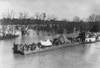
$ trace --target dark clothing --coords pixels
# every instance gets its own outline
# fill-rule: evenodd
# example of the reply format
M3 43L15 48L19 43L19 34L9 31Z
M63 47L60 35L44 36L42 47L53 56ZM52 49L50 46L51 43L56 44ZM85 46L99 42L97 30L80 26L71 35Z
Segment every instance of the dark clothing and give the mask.
M85 41L85 32L82 32L80 33L78 38L80 38L80 41L83 42Z

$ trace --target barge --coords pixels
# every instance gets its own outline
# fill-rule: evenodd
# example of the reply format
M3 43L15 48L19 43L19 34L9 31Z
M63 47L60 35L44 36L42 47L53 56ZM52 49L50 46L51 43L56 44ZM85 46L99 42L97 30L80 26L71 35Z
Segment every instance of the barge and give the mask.
M19 49L18 51L18 49L14 49L16 47L17 48L18 47L17 44L14 48L13 47L14 53L19 54L25 55L30 54L34 53L32 54L34 54L43 52L53 50L63 48L68 46L72 46L79 45L77 44L79 43L75 44L65 43L67 44L63 44L56 46L54 45L49 47L41 48L36 47L36 49L34 50L29 49L27 52L27 50L23 50L23 51Z
M80 32L78 37L72 38L74 37L70 37L63 35L62 35L56 38L53 38L53 40L39 41L38 43L26 44L15 44L14 42L13 48L13 52L16 54L20 54L25 55L33 53L35 54L36 53L45 52L51 50L53 50L66 47L71 46L81 45L79 44L83 45L84 44L89 44L93 43L98 42L100 41L100 34L97 35L92 33L88 34L87 32L87 34L84 32Z
M40 53L52 50L54 50L67 47L76 46L82 44L86 44L95 43L97 41L93 42L86 42L82 43L84 42L78 43L80 42L74 43L66 43L58 45L53 45L48 47L40 48L37 46L33 47L33 51L31 47L28 49L28 50L23 47L23 49L20 48L20 46L15 44L13 50L15 54L19 54L24 55L30 54L34 53L32 54Z
M82 44L88 44L98 42L100 39L96 40L96 37L92 36L93 37L87 37L83 40L85 41L76 41L75 39L75 42L70 41L66 40L68 41L65 41L65 37L63 37L63 41L61 37L53 40L54 41L50 41L49 39L49 43L43 44L40 42L36 44L35 43L29 44L15 44L14 42L13 51L15 54L20 54L25 55L30 54L34 53L32 54L39 53L52 50L58 49L70 46L74 46ZM46 44L47 44L47 45L46 46ZM49 46L49 44L50 44L50 45Z

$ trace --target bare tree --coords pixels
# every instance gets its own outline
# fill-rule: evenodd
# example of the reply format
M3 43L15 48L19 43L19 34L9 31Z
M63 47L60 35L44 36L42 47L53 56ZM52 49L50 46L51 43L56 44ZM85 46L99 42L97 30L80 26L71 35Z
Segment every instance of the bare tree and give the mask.
M91 14L87 20L89 22L95 22L96 15L94 14L92 14L92 16Z
M20 12L19 14L19 18L22 19L27 19L28 17L28 12Z
M95 21L96 21L100 22L100 15L97 15L95 19Z
M87 20L89 22L100 22L100 15L92 14L91 14Z
M41 15L40 15L42 20L45 20L46 16L46 14L45 13L41 13Z
M73 22L80 22L82 20L77 16L76 15L73 19Z
M36 14L35 12L35 16L37 20L40 20L41 19L41 15L37 12Z
M87 20L89 23L90 31L95 32L96 32L100 31L100 27L99 29L100 25L100 22L99 24L100 20L100 15L92 14L91 14Z
M15 15L15 14L14 10L8 10L2 13L2 18L8 18L13 19Z
M53 21L58 20L56 19L58 18L53 15L52 15L48 17L48 20L55 20Z
M64 19L61 20L67 22L70 20L64 18Z
M35 13L35 15L36 19L41 20L45 20L46 16L46 14L44 13L37 13L39 12Z

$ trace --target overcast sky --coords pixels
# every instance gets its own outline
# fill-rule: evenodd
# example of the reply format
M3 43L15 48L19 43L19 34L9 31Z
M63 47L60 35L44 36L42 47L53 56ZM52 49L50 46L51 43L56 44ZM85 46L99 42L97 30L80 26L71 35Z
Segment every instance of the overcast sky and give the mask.
M0 14L1 16L2 12L9 10L7 9L12 10L14 10L16 12L25 11L29 13L31 15L33 15L37 12L42 13L44 12L48 15L55 15L55 16L59 18L57 19L61 19L65 18L70 19L75 16L79 16L81 18L85 18L89 16L89 15L93 13L100 14L100 0L0 0Z

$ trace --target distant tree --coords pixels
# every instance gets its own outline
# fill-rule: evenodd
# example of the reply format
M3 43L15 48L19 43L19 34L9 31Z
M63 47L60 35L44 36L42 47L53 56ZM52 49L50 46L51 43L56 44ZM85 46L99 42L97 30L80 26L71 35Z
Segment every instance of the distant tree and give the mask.
M88 25L91 32L98 32L100 29L99 30L100 25L99 21L100 23L100 15L92 14L91 14L87 20L89 23Z
M7 18L12 19L14 18L15 14L14 10L8 10L2 13L2 18L6 18L7 20Z
M100 20L100 15L92 14L91 14L87 20L89 21L87 22L99 22Z
M99 32L100 30L100 25L97 21L97 23L95 23L92 27L90 31L93 32Z
M67 22L70 20L64 19L62 19L62 21Z
M82 20L77 16L76 15L73 19L73 22L80 22Z
M87 22L95 22L96 15L95 14L91 14L87 20L89 21Z
M47 20L52 21L56 21L57 19L57 17L53 15L49 16Z
M19 19L27 19L28 17L28 12L20 12L19 15Z
M41 18L41 13L40 15L37 11L37 13L35 13L35 16L37 20L40 20Z
M41 19L44 20L45 20L46 16L46 14L45 13L41 13Z

